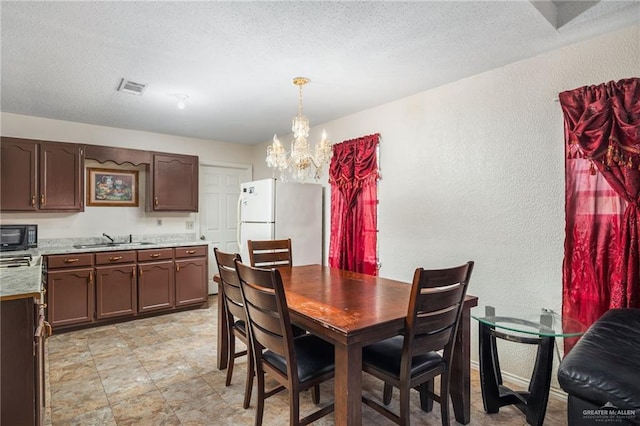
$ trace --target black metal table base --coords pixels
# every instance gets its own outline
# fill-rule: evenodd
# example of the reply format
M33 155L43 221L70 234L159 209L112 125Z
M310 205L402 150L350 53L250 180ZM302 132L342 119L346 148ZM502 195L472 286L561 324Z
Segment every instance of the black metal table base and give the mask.
M551 378L555 338L546 336L534 337L526 337L516 336L496 331L494 327L480 322L479 327L479 345L480 379L484 408L487 413L497 413L500 407L507 405L514 405L526 415L526 420L530 425L539 426L543 424L548 400ZM497 350L496 338L521 343L538 345L536 360L530 383L527 392L521 391L515 391L503 385Z

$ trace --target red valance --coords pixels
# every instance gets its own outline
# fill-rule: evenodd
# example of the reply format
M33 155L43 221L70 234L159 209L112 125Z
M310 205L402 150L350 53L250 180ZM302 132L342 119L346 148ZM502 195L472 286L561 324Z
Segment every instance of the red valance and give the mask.
M640 78L629 78L597 85L586 86L560 93L559 97L564 113L569 157L585 158L606 166L616 165L640 170L640 147L637 142L640 138Z
M365 183L375 182L378 178L377 156L376 151L379 140L379 134L374 134L342 142L333 146L333 158L336 160L331 162L329 170L329 182L341 188L361 188Z

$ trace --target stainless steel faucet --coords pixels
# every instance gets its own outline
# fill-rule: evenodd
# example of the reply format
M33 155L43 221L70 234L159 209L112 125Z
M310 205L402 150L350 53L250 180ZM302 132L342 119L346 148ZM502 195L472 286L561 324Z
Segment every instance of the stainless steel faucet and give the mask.
M114 239L105 233L103 233L102 236L103 236L110 240L111 243L114 243L115 242Z

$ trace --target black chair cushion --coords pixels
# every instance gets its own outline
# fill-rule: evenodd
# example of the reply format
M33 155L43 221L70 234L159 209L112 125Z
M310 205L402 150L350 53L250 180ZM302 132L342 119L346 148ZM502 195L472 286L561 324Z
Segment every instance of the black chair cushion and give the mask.
M246 334L246 324L244 320L237 320L232 326L240 330Z
M292 330L294 338L300 336L304 335L308 332L307 331L301 328L294 325L292 325Z
M404 340L404 336L396 336L370 345L363 348L363 363L371 367L396 377L399 379L399 375L402 356L402 352ZM413 357L410 375L413 376L423 371L432 369L440 364L445 365L443 358L437 352L430 352Z
M334 346L316 336L309 334L304 335L293 339L294 347L296 354L297 367L299 380L303 382L332 371L334 368ZM286 375L286 360L282 357L270 351L266 351L262 357L269 363Z
M558 370L558 380L561 387L569 394L597 404L601 406L608 402L622 409L640 408L640 309L613 309L608 311L594 323L562 361Z

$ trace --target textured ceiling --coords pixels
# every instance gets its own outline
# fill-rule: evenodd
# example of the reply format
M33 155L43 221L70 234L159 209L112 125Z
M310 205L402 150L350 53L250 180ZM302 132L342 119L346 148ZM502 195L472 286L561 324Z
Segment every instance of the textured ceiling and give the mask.
M311 79L304 92L305 110L312 126L536 55L616 29L640 23L640 3L636 1L525 1L343 2L339 1L269 2L51 2L1 1L1 80L0 106L2 111L79 122L231 142L252 144L268 141L274 133L290 133L290 120L297 110L297 89L290 81L298 75ZM133 96L116 91L121 78L150 84L143 96ZM187 109L176 109L176 93L188 94Z

